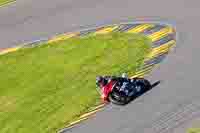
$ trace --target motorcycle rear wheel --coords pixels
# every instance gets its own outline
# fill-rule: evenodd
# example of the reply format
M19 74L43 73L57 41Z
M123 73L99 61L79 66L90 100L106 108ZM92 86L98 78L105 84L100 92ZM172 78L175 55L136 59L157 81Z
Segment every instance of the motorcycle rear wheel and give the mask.
M140 86L142 90L138 93L143 93L147 91L151 88L151 85L149 81L143 78L136 78L135 84L137 85L135 86Z

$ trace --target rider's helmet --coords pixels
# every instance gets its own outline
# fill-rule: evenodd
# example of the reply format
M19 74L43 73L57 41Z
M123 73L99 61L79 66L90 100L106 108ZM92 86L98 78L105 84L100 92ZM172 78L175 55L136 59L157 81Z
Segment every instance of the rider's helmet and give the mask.
M101 82L103 81L103 77L101 76L97 76L96 79L96 85L99 86L100 86Z
M96 84L97 86L104 85L102 86L106 85L107 81L103 76L97 76L96 79Z

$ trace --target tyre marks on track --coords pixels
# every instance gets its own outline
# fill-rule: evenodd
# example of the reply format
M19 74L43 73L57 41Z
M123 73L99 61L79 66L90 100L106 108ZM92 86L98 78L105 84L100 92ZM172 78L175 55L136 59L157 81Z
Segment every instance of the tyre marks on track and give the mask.
M193 100L189 100L177 105L169 111L162 114L156 119L150 122L148 123L150 124L145 124L143 128L142 129L146 130L140 132L145 132L162 133L170 133L174 132L172 130L177 127L189 120L191 120L196 117L198 117L200 116L200 112L197 110L200 110L200 99L196 99L195 101Z

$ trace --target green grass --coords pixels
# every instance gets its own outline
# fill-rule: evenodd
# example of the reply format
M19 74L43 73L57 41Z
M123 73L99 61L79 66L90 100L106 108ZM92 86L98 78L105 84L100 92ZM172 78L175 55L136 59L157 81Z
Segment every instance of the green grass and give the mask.
M200 133L200 128L189 128L187 131L187 133Z
M25 48L13 53L0 56L0 133L53 133L57 130L64 127L68 122L72 120L92 106L100 101L100 97L96 90L95 81L96 75L119 75L123 72L128 72L128 74L133 74L138 67L142 65L144 58L150 49L150 40L141 35L137 34L112 33L112 34L92 36L71 39L47 45L43 45L33 48Z
M0 6L2 6L15 1L16 0L0 0Z

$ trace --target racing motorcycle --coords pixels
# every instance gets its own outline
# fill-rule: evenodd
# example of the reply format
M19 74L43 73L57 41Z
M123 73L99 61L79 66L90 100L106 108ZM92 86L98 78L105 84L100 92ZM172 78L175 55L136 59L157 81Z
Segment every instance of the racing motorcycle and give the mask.
M143 78L128 78L126 74L122 74L122 77L108 76L97 76L96 79L96 84L98 89L97 89L100 94L103 101L104 102L111 102L118 105L124 105L128 103L134 99L135 98L149 90L151 87L151 85L149 81Z

